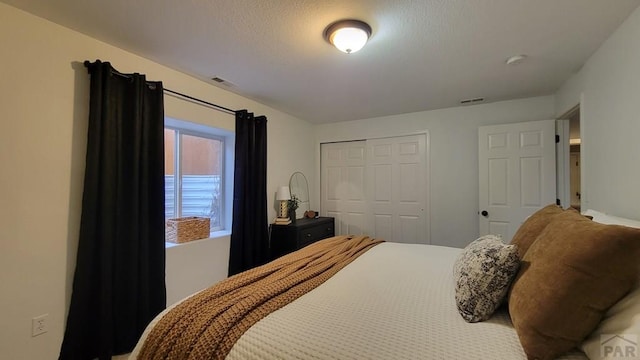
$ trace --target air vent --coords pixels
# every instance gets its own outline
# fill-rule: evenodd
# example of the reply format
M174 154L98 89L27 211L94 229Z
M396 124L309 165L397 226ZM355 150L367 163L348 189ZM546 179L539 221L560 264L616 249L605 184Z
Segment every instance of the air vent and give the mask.
M465 105L474 104L484 102L485 99L481 97L476 98L462 100L461 99L460 104Z
M216 76L216 77L211 78L211 80L218 84L223 85L230 87L236 86L235 85L227 80L224 79Z

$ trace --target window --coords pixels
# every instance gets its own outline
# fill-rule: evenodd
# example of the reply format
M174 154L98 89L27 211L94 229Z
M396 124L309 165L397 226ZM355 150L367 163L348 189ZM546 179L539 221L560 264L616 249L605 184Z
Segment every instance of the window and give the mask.
M186 123L175 119L166 118L164 134L165 144L165 219L192 216L201 216L210 218L210 232L225 230L229 227L227 217L230 217L226 209L231 207L226 205L228 187L226 182L232 182L225 178L228 172L225 168L228 158L228 142L233 142L233 136L222 130L195 124Z

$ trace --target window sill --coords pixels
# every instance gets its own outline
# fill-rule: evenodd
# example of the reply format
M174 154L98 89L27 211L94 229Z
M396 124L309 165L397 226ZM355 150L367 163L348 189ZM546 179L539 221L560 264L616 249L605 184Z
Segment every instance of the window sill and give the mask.
M210 233L210 237L208 238L181 243L179 243L165 242L165 247L166 249L178 246L182 246L205 241L215 240L224 237L230 236L231 232L232 231L226 230L222 230L224 231L218 231L212 232Z

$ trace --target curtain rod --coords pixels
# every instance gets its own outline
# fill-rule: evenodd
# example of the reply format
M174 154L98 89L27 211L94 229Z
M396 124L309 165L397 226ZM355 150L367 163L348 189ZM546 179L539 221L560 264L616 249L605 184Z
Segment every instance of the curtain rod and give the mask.
M235 114L236 111L216 104L197 98L178 92L165 88L163 90L170 93L196 102L202 104L213 107L218 110L232 114Z

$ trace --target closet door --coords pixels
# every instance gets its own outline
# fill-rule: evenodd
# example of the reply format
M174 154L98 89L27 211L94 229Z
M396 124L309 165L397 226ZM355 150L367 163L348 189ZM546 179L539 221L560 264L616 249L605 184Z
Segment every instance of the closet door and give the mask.
M360 141L321 144L321 215L335 218L335 235L360 234L367 234L366 217L367 205L365 187L365 171L366 141Z
M428 220L426 210L426 198L428 186L426 168L426 135L421 135L407 136L367 140L367 178L369 182L368 192L370 224L373 236L395 242L429 244Z
M428 199L427 152L427 138L425 134L375 139L363 141L321 144L321 215L336 217L336 235L363 234L395 242L416 243L429 244L429 222L427 208Z

